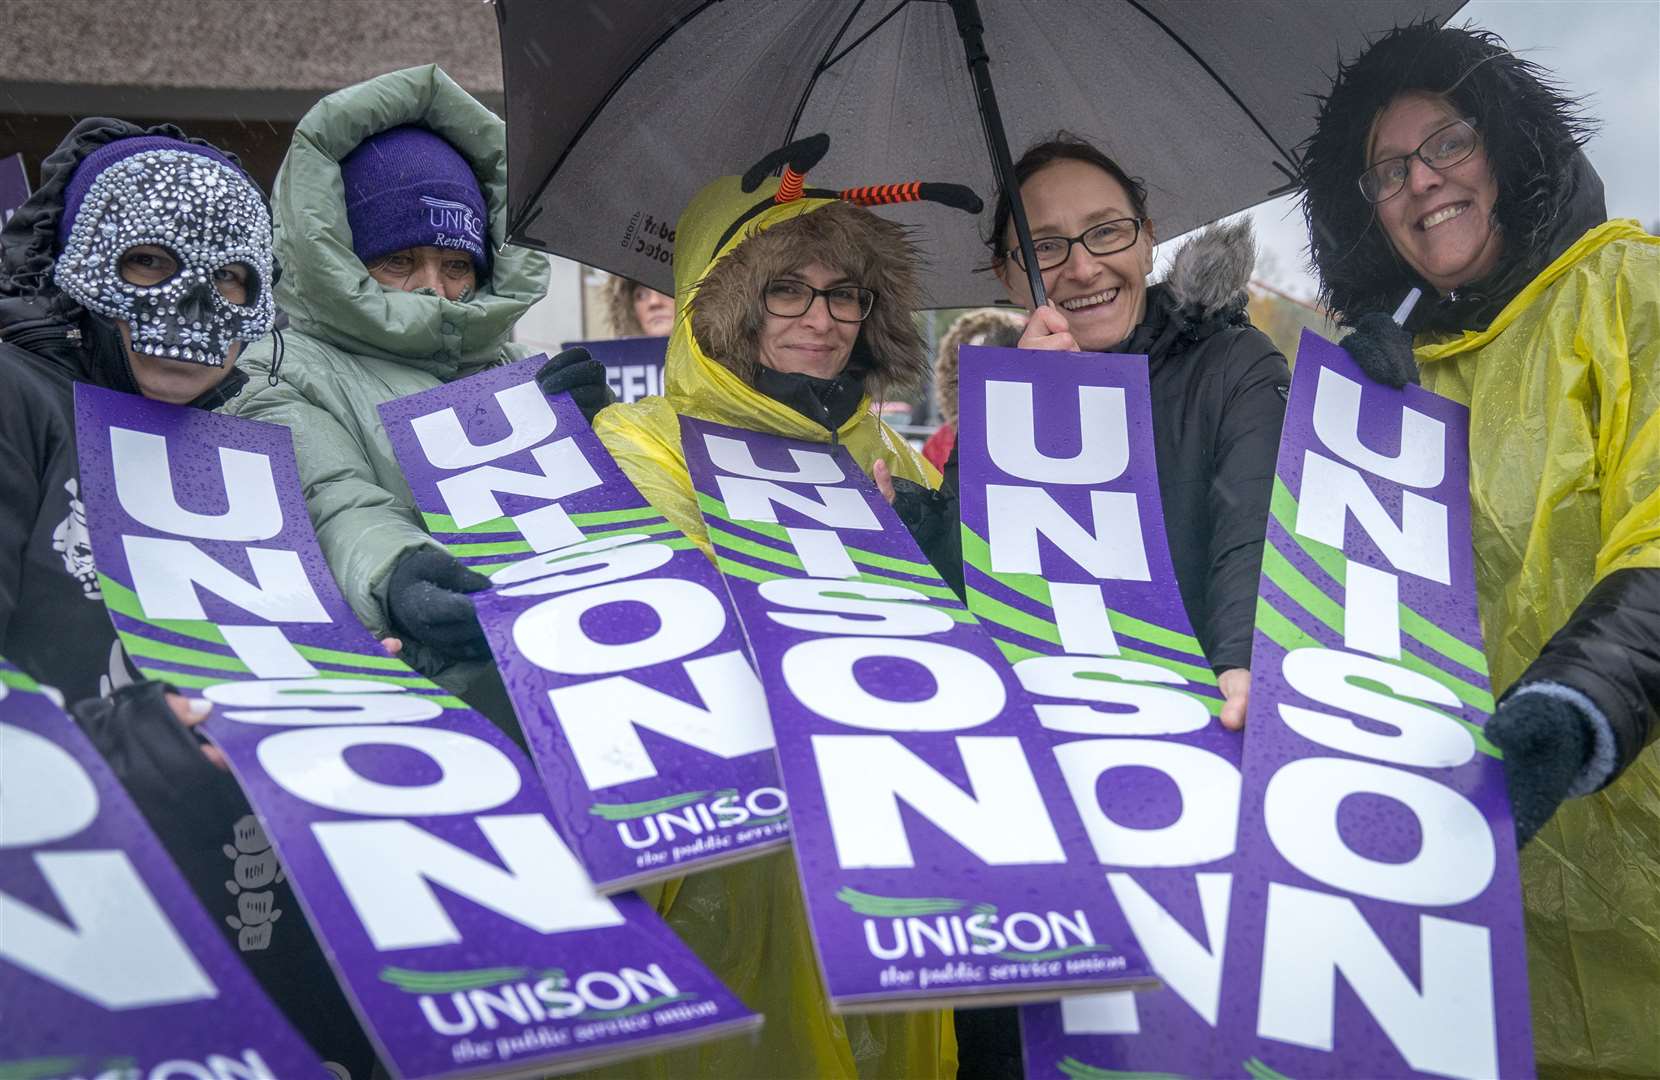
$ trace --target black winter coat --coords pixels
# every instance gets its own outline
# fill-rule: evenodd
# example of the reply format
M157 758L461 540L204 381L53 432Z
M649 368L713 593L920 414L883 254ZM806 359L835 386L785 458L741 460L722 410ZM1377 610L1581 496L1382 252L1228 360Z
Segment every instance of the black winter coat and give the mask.
M122 649L102 597L80 502L73 402L77 381L134 394L139 390L113 324L84 310L56 289L50 275L62 191L83 156L112 139L150 133L181 137L171 126L145 130L115 119L83 120L43 165L44 184L0 231L0 633L0 652L64 701L261 985L319 1054L342 1065L353 1078L369 1077L374 1057L243 794L233 779L207 762L194 735L173 717L159 683L138 680ZM248 379L234 368L220 384L191 405L210 410L238 392Z
M1209 230L1184 247L1169 281L1148 289L1146 316L1117 352L1148 354L1155 457L1171 554L1183 604L1214 670L1249 667L1263 542L1290 376L1286 360L1270 340L1248 323L1245 290L1252 261L1242 250L1252 247L1249 231L1235 227ZM945 485L955 492L959 475L955 448L945 468Z

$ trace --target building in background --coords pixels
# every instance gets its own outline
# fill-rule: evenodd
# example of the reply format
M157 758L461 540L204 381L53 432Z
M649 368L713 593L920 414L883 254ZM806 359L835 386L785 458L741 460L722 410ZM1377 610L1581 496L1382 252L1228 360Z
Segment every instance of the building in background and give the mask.
M299 119L319 98L337 89L404 67L435 62L496 113L502 113L503 82L494 7L479 0L285 0L252 4L234 0L0 0L0 158L21 153L31 181L37 181L41 161L81 117L106 114L139 123L170 121L237 154L268 191ZM517 338L550 351L585 334L582 267L556 258L547 298L520 320Z

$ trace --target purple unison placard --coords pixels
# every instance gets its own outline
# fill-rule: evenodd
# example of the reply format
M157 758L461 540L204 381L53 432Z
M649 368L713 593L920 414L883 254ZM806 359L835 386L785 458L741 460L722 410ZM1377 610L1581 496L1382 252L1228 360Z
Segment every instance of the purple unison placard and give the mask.
M759 1024L638 898L600 896L550 822L552 811L527 759L492 723L382 651L343 601L318 548L302 497L289 432L278 426L191 410L78 383L76 405L82 488L104 596L129 653L144 672L216 703L205 730L224 751L287 871L303 908L387 1067L398 1077L528 1076L562 1071L732 1033Z
M1092 883L1098 876L1085 831L1027 700L991 640L943 583L869 479L843 448L751 432L682 417L682 440L699 504L767 691L784 783L791 800L796 855L820 964L833 1004L842 1010L917 1009L934 1002L983 1004L1056 998L1088 990L1149 984L1149 971L1114 901Z
M662 392L668 337L632 337L598 341L565 342L563 348L583 347L606 367L608 384L621 402L628 403L647 396L660 396Z
M788 842L786 803L778 778L765 699L719 573L699 549L637 492L566 394L546 398L533 377L546 358L537 356L380 406L384 425L427 527L454 555L492 578L495 587L473 598L554 809L556 826L602 892L610 892L761 854Z
M1168 550L1153 445L1146 357L965 347L960 354L960 490L965 579L969 607L993 635L1027 691L1087 826L1101 870L1094 886L1116 901L1165 989L1140 993L1119 992L1027 1007L1021 1015L1027 1076L1084 1075L1088 1069L1203 1075L1218 1014L1239 800L1241 737L1220 727L1221 694L1184 610Z
M18 208L26 201L30 194L30 186L22 154L14 154L0 160L0 226L4 225Z
M1468 410L1413 385L1396 391L1370 382L1341 348L1305 331L1285 418L1257 608L1236 888L1225 963L1223 1013L1212 1071L1217 1075L1515 1077L1533 1075L1526 962L1513 826L1500 757L1481 732L1493 705L1476 606L1468 486Z
M98 1076L243 1077L249 1080L328 1079L324 1067L254 981L200 904L127 794L79 728L23 672L0 658L0 1076L29 1080Z

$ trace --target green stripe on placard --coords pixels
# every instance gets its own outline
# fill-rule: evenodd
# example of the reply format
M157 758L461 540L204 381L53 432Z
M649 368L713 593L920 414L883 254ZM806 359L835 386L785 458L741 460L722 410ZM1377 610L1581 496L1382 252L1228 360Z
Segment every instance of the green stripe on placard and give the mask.
M731 533L710 523L707 527L711 541L752 558L800 571L805 570L802 562L793 552L780 550ZM957 596L945 585L934 585L862 572L856 580L868 583L896 586L913 590L938 599L955 600ZM960 617L957 621L969 621Z
M1271 581L1294 600L1301 608L1340 635L1344 634L1345 620L1345 608L1325 594L1305 576L1269 541L1263 547L1262 571Z
M1400 627L1406 634L1455 663L1484 677L1490 674L1486 658L1482 652L1443 630L1402 602L1399 606ZM1271 502L1271 514L1302 551L1338 584L1346 586L1346 561L1341 551L1298 534L1294 528L1299 505L1283 481L1276 475Z
M457 558L494 555L527 554L533 550L528 543L521 540L517 541L483 542L475 543L454 543L445 545L448 551Z
M1344 610L1322 592L1282 555L1271 542L1264 545L1263 570L1266 576L1311 615L1339 635L1344 632ZM1466 704L1489 713L1494 709L1494 699L1489 691L1459 678L1403 649L1396 663L1405 668L1433 679L1447 688Z
M113 611L165 631L200 641L223 645L227 644L215 623L203 620L155 620L146 618L133 591L106 575L100 574L100 586L107 606ZM296 643L295 650L309 662L374 669L378 671L407 671L407 665L392 657L357 653ZM368 677L355 673L339 673L319 672L326 677ZM146 643L160 647L173 647L141 638ZM218 666L192 661L178 661L191 663L195 666ZM135 636L133 631L123 631L123 639ZM147 653L157 659L165 659L161 654ZM398 681L394 676L386 681ZM243 667L229 670L247 670Z
M970 586L966 591L969 604L982 620L1017 631L1029 637L1060 646L1060 635L1054 623L1021 610Z
M135 660L146 659L175 663L195 667L246 674L251 670L239 659L201 650L158 642L131 632L125 632L122 637L126 650Z
M1056 1063L1056 1070L1071 1080L1188 1080L1185 1076L1178 1074L1132 1070L1117 1070L1103 1068L1091 1065L1069 1056Z
M954 913L966 906L966 901L940 897L892 897L866 893L845 885L836 890L835 898L848 906L854 913L875 917L912 917Z
M1050 585L1042 576L1030 574L995 573L990 568L989 544L965 526L962 530L965 560L1001 585L1030 600L1052 609ZM1108 609L1109 624L1116 636L1131 638L1182 653L1202 662L1204 658L1203 650L1195 637L1165 628L1118 611ZM999 602L984 593L976 591L975 595L994 603ZM1155 657L1155 662L1168 664L1174 662Z
M1256 612L1256 628L1286 652L1305 647L1323 647L1320 642L1278 611L1266 598L1259 595Z
M699 994L692 992L682 992L672 995L664 995L626 1007L604 1010L594 1010L584 1014L585 1019L595 1020L625 1017L698 998Z
M1256 627L1288 653L1301 648L1326 648L1322 644L1282 614L1264 597L1259 596ZM1502 759L1502 753L1488 741L1481 727L1459 716L1449 715L1418 699L1398 695L1384 685L1373 680L1351 676L1346 681L1359 687L1414 707L1427 710L1464 727L1471 733L1478 751ZM1427 664L1423 673L1433 677L1437 671ZM1407 664L1410 669L1419 670L1412 665Z
M723 574L757 583L763 583L783 579L786 575L765 571L731 559L717 556L718 567Z
M938 575L931 564L898 558L845 545L845 549L854 563L911 575L937 579ZM728 523L738 523L747 530L787 544L789 540L786 529L776 524L744 520L739 522L728 513L724 503L714 497L698 493L698 503L707 520L710 515ZM905 585L916 586L914 582L900 582Z
M29 676L20 670L12 670L0 669L0 684L9 688L27 692L40 693L40 689L37 683Z
M804 569L802 561L793 553L781 551L736 535L714 525L706 523L709 537L712 542L753 558L800 571Z
M153 619L146 616L134 592L107 575L99 572L100 587L106 605L110 610L178 635L219 644L227 644L215 624L206 620L175 620Z
M448 515L422 512L423 523L430 534L447 533L455 534L476 533L515 533L519 531L511 517L501 516L464 528L457 525L453 517ZM570 519L580 527L602 525L660 517L660 512L648 505L643 507L569 514Z
M42 1080L63 1075L75 1070L78 1063L84 1059L80 1057L61 1056L57 1057L40 1057L0 1063L0 1080Z
M601 511L594 511L570 514L571 520L581 527L610 524L621 522L636 521L662 516L656 508L648 504L640 507Z

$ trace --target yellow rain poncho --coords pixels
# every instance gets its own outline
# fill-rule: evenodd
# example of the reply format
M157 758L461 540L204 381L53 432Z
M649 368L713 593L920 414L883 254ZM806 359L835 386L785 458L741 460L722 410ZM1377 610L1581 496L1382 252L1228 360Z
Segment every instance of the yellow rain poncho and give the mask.
M727 868L707 871L642 892L680 936L747 1005L766 1016L758 1041L732 1039L605 1069L604 1075L664 1078L900 1078L926 1080L956 1076L956 1046L950 1012L852 1016L832 1016L817 966L791 852L785 851ZM775 206L754 217L717 252L713 249L724 231L745 211L777 189L776 179L749 194L741 193L737 177L724 177L703 190L679 221L675 265L678 320L668 348L664 396L607 408L596 419L594 428L633 483L658 509L709 551L681 448L678 414L804 440L830 442L830 431L761 393L703 351L692 332L691 310L708 270L749 237L792 218L824 207L830 200L807 198ZM896 476L937 487L939 476L907 443L870 413L867 399L834 435L867 471L881 457Z
M1618 569L1660 567L1660 240L1627 221L1612 221L1590 230L1534 278L1482 332L1419 339L1416 350L1424 387L1471 407L1471 485L1478 599L1495 694L1514 683L1595 583ZM1569 800L1521 853L1536 1051L1542 1076L1567 1078L1660 1077L1660 747L1650 745L1617 781L1596 794Z

